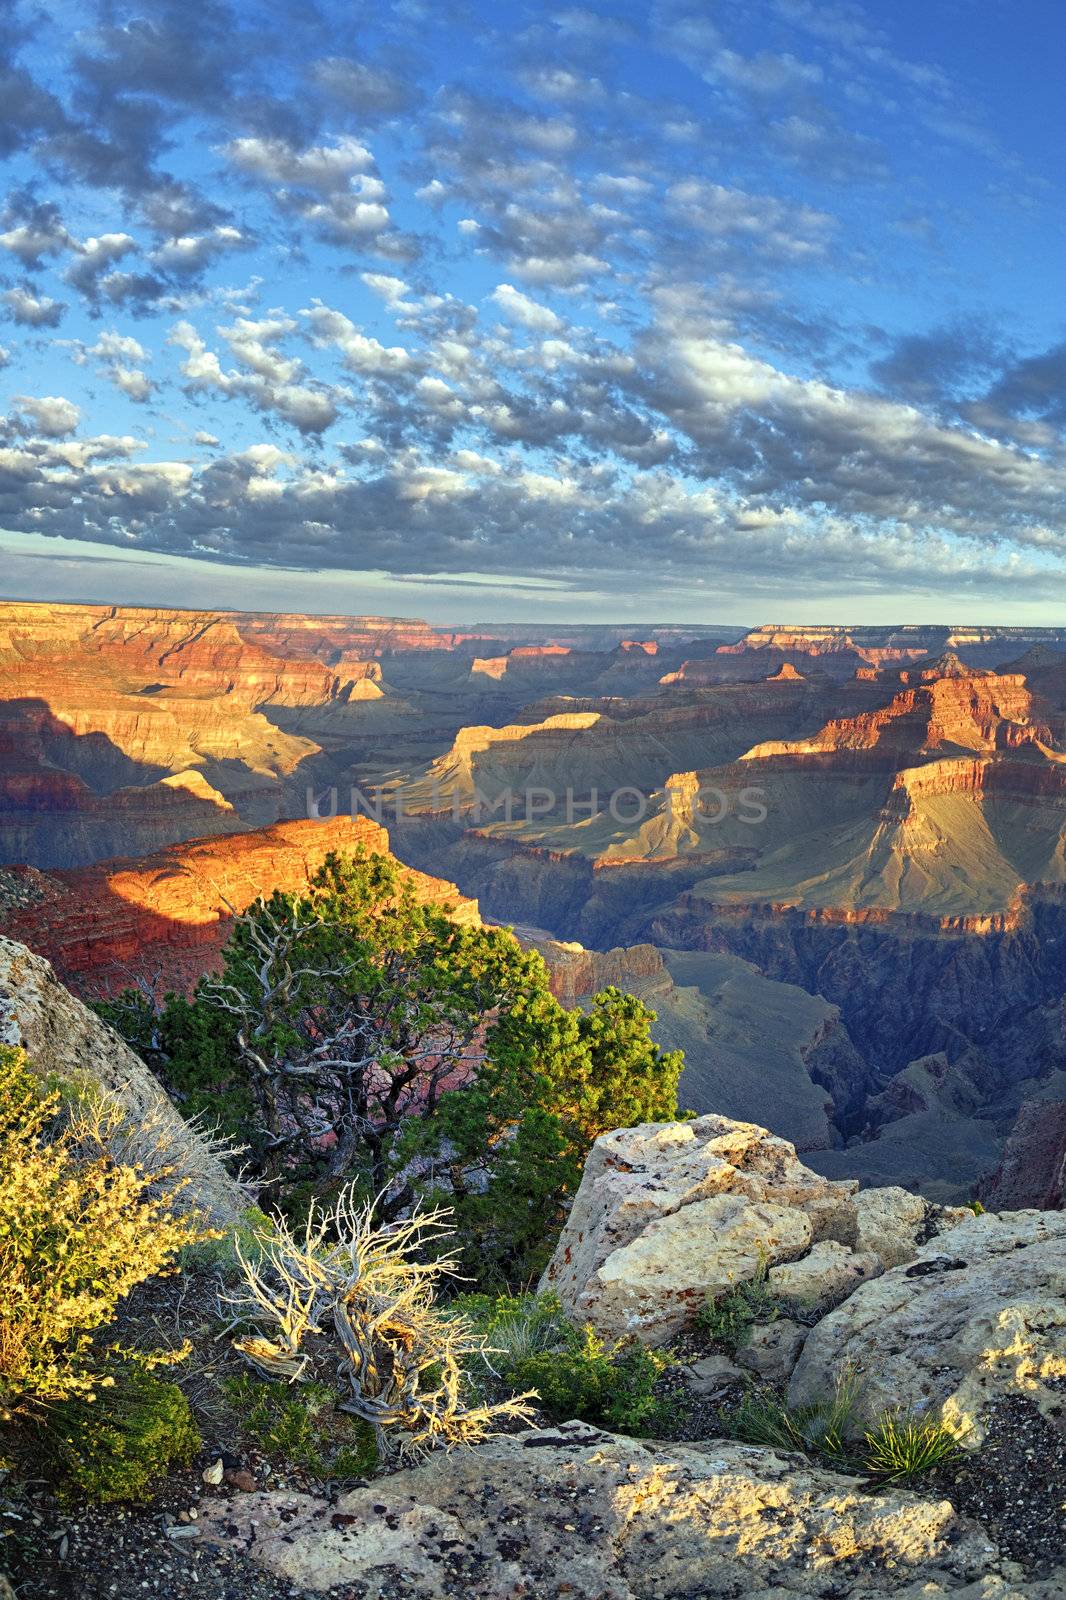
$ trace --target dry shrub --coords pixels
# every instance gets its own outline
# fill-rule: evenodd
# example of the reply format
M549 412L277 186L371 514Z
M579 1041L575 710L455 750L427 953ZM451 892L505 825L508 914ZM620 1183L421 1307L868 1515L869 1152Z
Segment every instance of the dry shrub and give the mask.
M104 1101L82 1110L76 1103L62 1110L59 1093L45 1093L28 1071L22 1051L0 1045L0 1415L7 1416L75 1397L91 1398L98 1384L109 1384L93 1336L113 1320L120 1303L137 1284L172 1267L180 1249L207 1235L194 1216L175 1214L175 1200L182 1185L169 1169L147 1169L118 1162L107 1148L106 1135L113 1114Z
M445 1211L418 1214L388 1226L375 1225L373 1204L359 1205L352 1190L345 1190L330 1211L311 1214L299 1238L285 1223L261 1243L262 1255L254 1261L241 1256L246 1286L228 1302L258 1330L236 1339L236 1347L265 1375L297 1382L306 1376L311 1358L303 1346L309 1335L321 1335L327 1317L341 1357L339 1371L350 1393L342 1407L372 1425L381 1455L420 1456L436 1447L480 1442L504 1419L528 1420L530 1393L495 1404L481 1404L471 1393L466 1370L474 1359L487 1353L486 1341L466 1317L446 1314L435 1302L441 1278L455 1274L456 1253L438 1253L441 1237L450 1234Z

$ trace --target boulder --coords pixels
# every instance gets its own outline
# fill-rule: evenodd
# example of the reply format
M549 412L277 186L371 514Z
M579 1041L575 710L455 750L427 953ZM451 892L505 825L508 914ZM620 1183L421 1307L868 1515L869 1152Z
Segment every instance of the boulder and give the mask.
M883 1269L881 1258L872 1252L856 1252L835 1240L827 1239L816 1242L803 1259L772 1267L767 1278L769 1290L779 1300L790 1302L798 1308L815 1308L835 1305L852 1293L860 1283L878 1275Z
M770 1382L775 1383L789 1378L796 1364L804 1343L808 1330L788 1318L781 1318L772 1322L756 1325L751 1328L748 1340L737 1352L737 1362L749 1371Z
M919 1247L914 1260L864 1284L811 1330L792 1378L788 1397L793 1405L813 1402L832 1390L842 1373L853 1371L857 1379L856 1422L869 1422L887 1409L941 1418L964 1443L977 1445L983 1437L983 1414L992 1401L1008 1393L1024 1393L1044 1411L1061 1413L1066 1372L1066 1215L1056 1212L1023 1211L967 1217L948 1233Z
M319 1592L340 1584L368 1599L438 1600L460 1593L472 1600L514 1600L515 1596L608 1600L731 1600L742 1594L765 1600L802 1596L836 1600L1054 1600L1057 1579L1023 1584L980 1529L958 1516L947 1500L891 1489L873 1497L861 1482L767 1450L724 1441L670 1445L621 1438L577 1423L495 1440L471 1450L453 1452L330 1500L291 1490L262 1491L201 1504L199 1522L204 1542L240 1551L296 1591Z
M752 1280L766 1261L790 1260L810 1246L811 1222L799 1209L742 1199L739 1195L722 1194L653 1220L633 1242L611 1253L595 1277L595 1301L586 1302L581 1314L596 1327L619 1334L633 1334L649 1345L665 1343L689 1325L707 1300L729 1292L737 1283Z
M801 1164L792 1145L754 1125L710 1114L687 1123L649 1124L601 1135L591 1150L573 1208L541 1287L556 1291L568 1316L611 1338L633 1333L649 1344L663 1343L691 1321L704 1300L756 1275L766 1265L803 1256L813 1240L853 1225L853 1184L829 1182Z
M187 1182L181 1196L219 1228L236 1226L250 1199L229 1174L210 1141L182 1118L153 1074L108 1025L60 984L48 962L14 941L0 935L0 1042L24 1048L31 1069L38 1076L101 1089L114 1099L123 1114L122 1124L115 1129L111 1142L115 1158L153 1166L172 1166Z
M901 1188L858 1191L855 1181L829 1181L802 1164L790 1143L753 1124L709 1114L689 1122L645 1125L604 1134L593 1144L570 1216L540 1287L556 1291L568 1315L610 1338L633 1334L649 1345L664 1343L689 1324L708 1294L714 1298L769 1267L770 1287L797 1305L834 1303L884 1267L913 1260L923 1241L973 1215L967 1208L939 1208Z
M855 1198L856 1224L854 1243L858 1252L871 1252L878 1256L886 1269L915 1259L930 1207L926 1200L900 1187L890 1187L864 1189Z

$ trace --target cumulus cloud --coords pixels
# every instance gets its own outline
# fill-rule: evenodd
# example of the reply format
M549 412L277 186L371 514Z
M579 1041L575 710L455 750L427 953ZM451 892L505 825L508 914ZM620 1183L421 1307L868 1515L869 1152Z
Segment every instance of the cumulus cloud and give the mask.
M980 306L972 267L981 218L961 222L958 194L1005 195L1029 228L1055 211L1048 194L997 149L975 104L938 62L911 60L871 11L832 0L753 0L744 15L691 0L654 0L621 16L581 5L529 9L513 33L486 6L370 8L355 35L331 43L318 11L145 0L131 11L77 0L0 33L0 151L19 151L18 182L0 211L0 306L7 325L9 393L56 387L71 394L12 402L0 436L0 517L4 525L230 560L535 576L668 593L725 575L747 596L765 582L886 592L922 585L949 593L1035 593L1040 575L1063 576L1066 360L1054 314L1033 310L1025 341ZM1040 308L1039 279L1018 245L1019 303ZM167 459L158 417L187 442L197 465ZM80 338L48 338L76 300L68 325ZM57 375L38 383L43 350Z
M186 352L180 368L189 394L214 392L222 396L242 398L259 411L273 414L302 434L319 435L337 421L343 392L314 381L304 381L304 365L296 358L283 356L276 345L297 327L291 319L284 317L260 320L240 319L230 327L220 329L240 367L227 369L189 321L179 321L172 329L168 341Z
M308 321L313 342L320 348L332 346L340 352L345 366L350 371L363 374L396 374L410 371L415 364L409 352L401 346L386 347L374 337L369 337L346 316L316 300L301 313Z
M98 371L122 393L135 402L142 403L150 399L155 386L142 367L151 360L151 354L136 338L109 330L102 333L92 346L80 341L70 341L74 361L81 365L94 361Z
M312 68L312 76L317 84L331 100L351 110L364 122L409 111L420 102L421 96L418 87L407 78L380 65L348 57L330 56L315 62Z
M102 292L106 294L106 276L118 261L138 248L133 236L123 232L113 232L90 238L75 244L76 259L66 268L65 280L93 303Z
M166 240L151 253L150 262L166 271L181 277L198 275L208 266L229 252L245 248L248 243L239 229L231 226L219 226L204 234L186 234Z
M48 438L61 438L74 432L77 428L80 418L79 408L66 398L54 396L33 397L29 396L17 396L16 401L17 410L21 414L20 425Z
M772 196L754 195L700 178L685 178L667 189L667 201L695 230L710 238L733 242L740 239L756 253L766 253L803 261L823 254L833 230L833 219L827 214L807 205L789 205Z
M28 191L15 191L9 198L3 215L4 231L0 233L0 247L18 259L24 269L40 268L44 258L58 255L68 249L73 242L62 220L58 206L52 202L38 202Z
M35 328L54 328L59 324L66 308L65 304L45 295L37 295L24 286L17 286L4 292L0 297L12 322L23 326Z

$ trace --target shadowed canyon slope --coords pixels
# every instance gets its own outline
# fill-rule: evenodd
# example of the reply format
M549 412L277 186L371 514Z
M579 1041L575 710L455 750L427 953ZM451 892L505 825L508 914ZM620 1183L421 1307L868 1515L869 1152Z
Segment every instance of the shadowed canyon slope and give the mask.
M547 952L557 985L578 1003L606 980L644 994L660 1013L659 1037L686 1048L688 1103L765 1123L797 1142L826 1173L909 1184L949 1199L998 1166L1016 1204L1037 1108L1066 1102L1066 630L990 628L629 628L431 627L418 620L0 605L0 860L45 871L4 873L5 923L84 982L122 964L136 945L186 983L223 936L219 907L305 872L326 839L372 835L375 822L345 817L352 797L387 824L394 851L411 866L452 881L491 918L525 927ZM1041 1153L1044 1191L1056 1193L1055 1149Z

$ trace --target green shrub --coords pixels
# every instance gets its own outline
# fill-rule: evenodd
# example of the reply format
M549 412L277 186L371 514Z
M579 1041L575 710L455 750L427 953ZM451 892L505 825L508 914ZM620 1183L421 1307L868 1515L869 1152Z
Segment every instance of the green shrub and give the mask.
M957 1458L960 1446L945 1425L933 1419L908 1418L887 1410L860 1436L855 1416L858 1383L848 1373L839 1380L831 1396L805 1406L791 1407L770 1391L751 1389L724 1421L728 1434L750 1443L822 1457L836 1468L870 1475L881 1482L908 1482Z
M762 1258L752 1280L741 1283L716 1299L708 1298L697 1314L697 1327L713 1342L734 1351L748 1342L753 1324L775 1321L779 1315L779 1307L767 1283L768 1262Z
M944 1424L933 1419L907 1419L892 1413L886 1413L864 1437L862 1464L865 1471L884 1481L909 1481L939 1466L951 1463L960 1453L960 1447L955 1437Z
M244 1433L266 1453L319 1477L349 1478L369 1476L379 1464L372 1428L366 1422L336 1410L337 1396L325 1385L313 1382L296 1385L244 1375L225 1380L224 1390L237 1413Z
M450 1302L449 1310L470 1317L486 1340L485 1366L494 1373L512 1372L518 1364L536 1355L565 1347L574 1330L563 1312L558 1297L551 1293L495 1296L471 1293L458 1296Z
M188 1465L201 1443L186 1397L175 1383L162 1381L134 1368L117 1377L113 1387L101 1388L94 1399L79 1393L50 1406L44 1426L44 1440L66 1497L76 1494L97 1502L134 1501L145 1498L154 1480L174 1467Z
M636 1342L624 1342L608 1345L597 1337L591 1328L585 1328L569 1347L559 1352L543 1352L515 1364L514 1381L523 1387L536 1390L546 1410L557 1421L575 1418L626 1434L646 1437L667 1428L673 1417L673 1405L655 1395L655 1385L667 1362Z
M669 1362L633 1340L607 1344L589 1326L580 1331L568 1322L555 1295L475 1296L461 1296L459 1306L476 1322L487 1343L483 1363L496 1378L515 1390L534 1390L546 1412L557 1422L575 1418L625 1434L648 1436L668 1428L673 1419L673 1405L655 1394L656 1382Z

